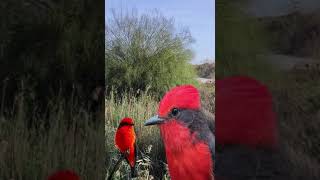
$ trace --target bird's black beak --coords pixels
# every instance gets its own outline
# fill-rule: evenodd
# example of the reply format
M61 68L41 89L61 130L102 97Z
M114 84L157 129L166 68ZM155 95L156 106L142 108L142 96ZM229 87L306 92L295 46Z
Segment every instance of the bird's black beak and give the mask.
M144 125L147 126L153 125L160 124L164 122L164 119L159 117L157 114L156 116L154 116L147 120Z

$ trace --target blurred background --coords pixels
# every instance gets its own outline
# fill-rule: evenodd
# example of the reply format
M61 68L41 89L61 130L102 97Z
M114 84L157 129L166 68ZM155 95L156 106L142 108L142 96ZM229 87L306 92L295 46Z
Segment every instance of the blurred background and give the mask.
M319 14L320 6L319 1L307 0L309 1L289 0L270 1L254 0L231 1L221 0L216 0L216 78L217 80L232 76L243 75L249 76L258 80L267 86L273 95L274 106L277 113L277 118L279 122L280 144L280 153L286 158L281 162L286 163L286 168L290 169L287 174L298 179L302 177L306 179L319 179L319 175L320 159L319 155L320 147L320 137L318 132L320 127L320 91L319 86L320 70L319 43L320 33ZM215 127L219 130L219 125Z
M104 168L104 126L104 99L97 100L91 97L97 86L104 86L104 1L97 1L93 4L86 0L73 0L69 1L53 0L42 1L38 0L14 0L12 1L2 1L0 7L0 19L1 23L0 32L0 127L0 179L37 179L42 180L55 171L62 169L70 169L80 175L82 179L101 179L105 177Z

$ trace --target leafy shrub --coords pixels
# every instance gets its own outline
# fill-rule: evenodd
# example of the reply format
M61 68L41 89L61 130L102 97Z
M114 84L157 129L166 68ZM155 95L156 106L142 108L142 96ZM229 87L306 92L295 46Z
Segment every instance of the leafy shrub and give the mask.
M130 90L146 90L147 87L150 87L149 91L160 95L165 92L168 88L181 84L195 83L195 72L191 64L187 63L192 59L193 54L189 47L193 40L187 28L178 33L174 26L174 21L165 17L156 11L152 13L140 15L134 13L118 14L113 10L112 16L108 18L106 32L106 81L109 92L112 86L117 91L121 93Z

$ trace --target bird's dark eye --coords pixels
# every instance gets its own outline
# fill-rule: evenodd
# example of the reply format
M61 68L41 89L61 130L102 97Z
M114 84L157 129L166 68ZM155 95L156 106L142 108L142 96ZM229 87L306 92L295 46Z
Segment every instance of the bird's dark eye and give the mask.
M179 113L179 109L175 108L173 108L171 112L172 117L173 116L177 116Z

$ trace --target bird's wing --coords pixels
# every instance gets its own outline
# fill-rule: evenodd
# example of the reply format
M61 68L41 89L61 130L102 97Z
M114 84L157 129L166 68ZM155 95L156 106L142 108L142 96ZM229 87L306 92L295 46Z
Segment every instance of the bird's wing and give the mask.
M215 159L215 129L214 118L213 114L208 111L204 109L203 108L200 112L200 113L197 118L202 119L202 124L199 130L200 132L200 139L204 140L209 146L213 162Z
M210 130L214 135L215 133L215 119L214 114L213 114L207 110L206 109L202 109L202 111L204 115L207 122L206 122L208 125Z

